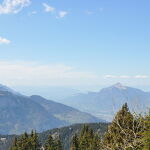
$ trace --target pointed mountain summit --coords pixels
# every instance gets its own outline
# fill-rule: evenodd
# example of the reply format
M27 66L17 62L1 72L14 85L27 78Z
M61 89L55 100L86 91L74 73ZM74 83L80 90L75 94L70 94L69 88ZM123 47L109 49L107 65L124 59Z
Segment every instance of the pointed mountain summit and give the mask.
M150 107L150 94L149 92L145 92L139 89L126 86L125 86L120 83L117 83L109 87L101 89L99 92L89 92L86 94L79 94L75 96L70 97L64 100L64 104L66 104L70 106L74 106L76 108L85 112L88 112L96 116L105 120L110 121L115 112L125 103L127 102L130 107L131 110L136 110L134 109L141 110L147 107Z
M128 90L129 87L125 86L122 84L118 82L118 83L112 85L112 86L104 88L99 91L99 93L108 92L118 91L119 92L123 90L124 92L124 90Z
M115 85L111 86L117 88L121 90L126 90L128 88L122 84L118 82L119 83L113 84Z

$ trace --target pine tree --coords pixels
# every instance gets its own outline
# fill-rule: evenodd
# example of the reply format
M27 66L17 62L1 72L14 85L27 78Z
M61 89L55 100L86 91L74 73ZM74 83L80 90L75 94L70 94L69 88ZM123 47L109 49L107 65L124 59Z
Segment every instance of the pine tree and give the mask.
M81 131L81 133L79 139L79 144L80 150L87 150L89 148L90 144L89 139L90 141L89 134L89 128L86 124Z
M32 129L30 136L28 140L28 143L30 143L30 149L33 150L39 150L40 149L40 145L38 140L38 136L36 132L37 131L33 131Z
M13 146L9 149L12 150L18 150L17 145L17 138L15 137L13 142Z
M54 139L53 139L51 135L49 135L47 140L44 146L44 149L47 150L56 150L56 144Z
M70 150L102 150L101 147L102 149L101 145L101 141L100 137L96 134L95 135L92 129L89 129L89 127L85 125L81 131L79 137L78 137L76 133L74 137L73 137L71 146Z
M59 138L56 143L56 149L58 150L62 150L62 144L60 140L60 138Z
M141 149L141 146L142 144L140 140L140 135L143 128L143 122L141 117L136 117L132 114L130 112L126 103L122 107L122 108L116 115L110 126L108 127L108 131L105 133L104 138L103 145L105 150L109 149L116 150L135 150Z
M102 144L101 139L97 133L94 137L91 150L102 150Z
M40 149L40 145L38 141L38 138L37 133L32 131L30 135L29 136L26 132L17 139L15 137L12 147L11 146L10 150L38 150Z
M144 146L143 150L150 150L150 115L148 115L147 117L146 115L145 124L145 130L143 134L143 142Z
M19 137L17 145L18 149L19 150L24 150L22 149L26 150L29 149L28 141L29 135L25 132L24 134Z
M76 133L73 137L71 146L70 150L79 150L79 140L77 135Z

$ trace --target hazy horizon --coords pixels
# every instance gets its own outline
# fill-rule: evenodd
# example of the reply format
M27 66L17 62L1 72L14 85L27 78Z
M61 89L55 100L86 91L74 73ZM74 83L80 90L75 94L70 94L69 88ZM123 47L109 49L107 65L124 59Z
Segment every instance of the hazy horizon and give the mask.
M34 93L33 87L68 87L77 90L97 90L101 87L111 85L118 82L134 87L138 86L146 90L150 90L150 71L148 65L150 63L149 38L150 32L149 28L150 24L149 17L150 14L149 7L150 2L147 0L143 2L137 0L129 1L131 0L122 1L116 0L112 1L108 0L102 0L86 1L77 0L71 2L67 0L57 1L41 0L37 1L33 0L24 0L17 1L0 0L0 21L1 25L0 32L0 49L1 53L0 58L0 83L17 88L22 87L30 87L30 93Z
M115 84L116 84L115 82L114 84L106 85L99 85L91 87L92 86L75 87L66 87L60 86L62 87L57 86L53 87L53 86L42 87L30 86L32 87L22 86L12 86L10 87L17 91L23 94L28 96L35 95L40 95L46 98L56 101L60 101L65 98L75 95L79 93L96 92L100 91L101 89L109 87ZM136 86L128 85L121 83L122 84L125 86L128 86L133 88L137 88L142 90L146 92L150 92L150 86L134 85Z

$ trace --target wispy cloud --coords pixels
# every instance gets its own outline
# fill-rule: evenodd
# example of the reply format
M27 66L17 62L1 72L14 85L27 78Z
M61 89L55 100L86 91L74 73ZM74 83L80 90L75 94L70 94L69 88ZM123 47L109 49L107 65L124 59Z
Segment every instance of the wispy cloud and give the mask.
M65 16L69 13L67 11L59 11L58 16L60 18L66 17Z
M23 8L29 5L31 1L29 0L3 0L3 1L0 5L0 14L5 14L16 13L20 12Z
M105 75L104 78L116 78L116 76L112 75Z
M131 77L126 75L122 75L118 77L124 79L129 79Z
M51 6L46 3L41 4L43 5L45 13L46 12L54 12L55 10L55 8Z
M28 13L29 16L37 14L37 11L32 11Z
M104 78L108 79L106 78L119 79L129 79L131 78L134 79L132 78L137 79L146 79L150 77L146 75L137 75L133 76L123 75L118 76L112 75L105 75Z
M0 38L0 44L9 44L11 41L5 38L1 37Z
M104 8L100 8L96 10L87 10L84 12L88 15L91 15L96 14L100 12L103 12L104 10Z
M135 78L138 79L145 79L149 77L150 76L144 75L136 75Z
M41 86L62 86L83 85L92 85L97 84L103 82L104 78L95 73L88 71L84 71L76 69L74 67L66 65L60 64L42 64L35 62L29 62L25 61L25 62L4 61L3 61L0 61L0 83L2 83L10 85L21 85L34 86L32 85ZM113 81L115 80L115 82L119 80L128 80L132 81L132 80L136 81L142 78L142 79L146 79L148 76L144 75L130 76L124 75L120 76L110 75L105 75L105 82L107 82L106 78L107 79L109 79Z
M56 16L56 18L63 18L69 13L66 11L62 11L58 10L54 7L49 5L50 4L44 3L42 4L44 8L44 11L48 13L48 12L53 13L54 16Z
M91 80L96 78L96 75L94 73L83 71L79 71L75 69L71 66L68 66L60 64L41 64L34 62L20 62L4 61L0 61L0 82L5 83L3 84L22 85L53 85L55 86L60 85L58 86L65 85L71 85L80 84L84 82L87 83L87 81Z

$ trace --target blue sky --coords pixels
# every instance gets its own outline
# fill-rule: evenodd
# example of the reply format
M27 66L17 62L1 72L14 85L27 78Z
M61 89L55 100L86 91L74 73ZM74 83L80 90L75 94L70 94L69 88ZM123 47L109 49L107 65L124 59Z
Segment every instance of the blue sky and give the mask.
M149 8L150 4L150 0L64 0L4 0L0 0L0 82L4 84L15 86L60 86L66 86L80 88L81 86L88 87L99 87L103 85L109 85L118 82L133 86L150 86L150 72L149 68L150 62L150 35L150 12Z

